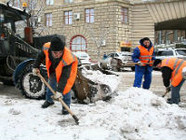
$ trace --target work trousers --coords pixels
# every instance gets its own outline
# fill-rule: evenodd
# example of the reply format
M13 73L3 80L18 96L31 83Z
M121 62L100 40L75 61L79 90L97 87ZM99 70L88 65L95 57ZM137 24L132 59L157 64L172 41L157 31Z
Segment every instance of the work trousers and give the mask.
M135 78L133 86L136 87L140 88L141 86L142 80L144 75L143 88L145 89L149 89L150 87L150 86L152 79L152 70L153 70L152 66L146 65L148 66L140 66L136 65L135 68Z
M180 90L185 80L182 80L179 85L175 87L171 85L171 98L169 102L172 103L178 104L180 101Z
M57 85L56 87L57 83L55 74L51 74L48 80L49 85L54 89L55 92L57 87ZM63 95L63 100L70 109L71 97L71 92L66 93L68 94ZM46 96L46 100L51 103L52 101L53 103L53 99L51 97L53 94L47 86Z

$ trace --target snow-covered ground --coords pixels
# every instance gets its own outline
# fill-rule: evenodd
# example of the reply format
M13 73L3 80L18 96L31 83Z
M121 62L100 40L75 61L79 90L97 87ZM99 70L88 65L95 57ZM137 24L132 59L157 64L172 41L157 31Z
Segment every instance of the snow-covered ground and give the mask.
M132 87L124 91L116 91L118 96L114 96L109 102L99 101L95 102L97 103L85 105L72 103L70 108L79 119L79 125L76 125L73 119L69 114L65 116L61 115L61 105L58 101L52 106L46 109L42 109L41 105L44 101L24 99L18 99L16 98L12 99L8 96L4 95L0 95L0 140L66 140L130 140L186 140L186 111L176 105L170 105L166 103L165 99L154 94L151 91ZM94 80L101 80L102 77L106 81L114 81L108 84L114 89L118 89L116 87L120 81L119 79L117 80L112 76L102 75L98 72L93 74Z

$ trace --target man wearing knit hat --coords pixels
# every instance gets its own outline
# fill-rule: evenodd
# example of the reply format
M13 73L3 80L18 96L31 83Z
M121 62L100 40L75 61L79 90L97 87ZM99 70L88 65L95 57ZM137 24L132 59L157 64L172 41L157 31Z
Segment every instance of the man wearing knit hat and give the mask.
M150 87L151 82L152 78L152 70L153 70L152 66L155 59L154 48L152 44L152 43L148 37L144 37L139 41L140 43L140 45L134 49L134 51L132 57L133 62L137 63L136 64L135 67L135 78L133 86L136 87L140 88L142 83L143 75L144 77L143 88L145 89L149 89Z
M45 63L47 71L48 78L48 82L52 88L56 91L56 95L53 95L53 93L47 87L46 96L46 100L42 106L42 108L46 108L54 104L54 102L52 98L51 97L53 96L54 99L62 98L65 103L70 107L71 100L71 96L70 92L73 85L75 81L77 73L77 69L78 61L76 57L72 54L70 50L65 47L65 42L61 40L62 39L58 36L54 36L51 41L52 42L45 43L43 46L43 50L39 53L37 58L35 61L33 68L33 73L37 74L38 73L40 72L39 68L41 63L45 61ZM62 110L62 114L64 115L68 114L68 112L63 106Z

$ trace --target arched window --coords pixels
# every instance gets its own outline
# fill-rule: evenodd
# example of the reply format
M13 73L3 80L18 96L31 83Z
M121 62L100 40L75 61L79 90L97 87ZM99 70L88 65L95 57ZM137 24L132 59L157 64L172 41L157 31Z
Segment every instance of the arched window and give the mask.
M86 52L87 50L87 45L86 40L83 36L79 35L75 36L71 39L71 43L70 48L73 52L79 51L83 51Z

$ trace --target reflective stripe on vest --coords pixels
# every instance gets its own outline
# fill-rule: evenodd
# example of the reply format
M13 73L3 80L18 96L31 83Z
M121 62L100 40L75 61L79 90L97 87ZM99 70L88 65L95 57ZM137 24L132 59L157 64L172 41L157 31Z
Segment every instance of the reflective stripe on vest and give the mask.
M178 72L178 71L183 64L184 62L184 60L182 60L178 66L175 71L175 76ZM178 59L177 58L177 60L178 60ZM176 61L176 63L177 63L177 62Z
M179 85L183 78L182 75L182 70L184 66L185 68L186 64L186 61L182 60L183 59L171 58L166 58L168 59L164 59L162 62L161 68L162 67L166 66L172 69L173 71L171 77L171 85L175 87Z
M152 59L153 54L154 50L154 47L151 47L149 51L147 48L146 48L140 45L139 47L138 45L138 47L140 51L140 57L139 58L142 63L148 63L150 64L151 67L153 62ZM143 65L145 66L146 64Z

